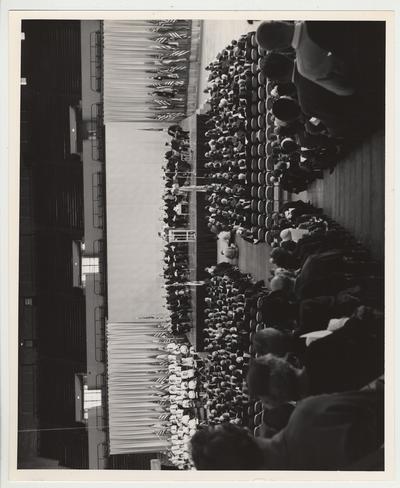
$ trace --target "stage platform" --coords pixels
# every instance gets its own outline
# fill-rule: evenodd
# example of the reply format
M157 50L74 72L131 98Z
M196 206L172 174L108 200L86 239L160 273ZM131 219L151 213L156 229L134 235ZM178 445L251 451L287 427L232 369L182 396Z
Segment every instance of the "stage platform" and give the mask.
M217 252L216 238L207 228L205 216L205 209L204 192L192 190L190 194L189 217L189 228L195 230L197 238L195 242L189 243L189 257L190 279L194 281L202 281L207 275L203 268L216 264ZM189 132L190 141L189 162L192 168L192 174L190 184L194 186L203 184L202 177L204 173L204 161L202 156L204 153L204 129L201 125L204 123L205 115L195 114L181 122L182 127ZM204 298L204 294L203 287L193 286L191 290L192 318L193 328L187 335L187 337L191 344L201 348L201 335L199 327L203 320Z

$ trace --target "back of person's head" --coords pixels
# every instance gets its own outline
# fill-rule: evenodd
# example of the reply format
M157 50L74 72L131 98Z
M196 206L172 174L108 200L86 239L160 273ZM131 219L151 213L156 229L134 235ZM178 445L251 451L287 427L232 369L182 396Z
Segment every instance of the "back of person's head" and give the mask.
M274 276L287 276L291 278L293 278L295 277L293 272L284 268L281 268L279 267L274 270Z
M278 96L278 97L285 96L296 96L297 94L296 86L291 82L287 81L288 82L282 82L278 83L276 88ZM292 72L292 71L290 71L289 75L291 78Z
M300 108L297 102L292 97L282 96L274 102L272 108L272 112L275 117L281 121L289 123L294 121L300 116L301 112Z
M292 307L287 295L288 294L281 290L271 291L263 300L262 309L262 318L268 325L276 327L280 329L287 327L289 322L293 319L296 312L294 307Z
M220 230L218 225L212 224L211 223L210 231L215 234L219 234L218 233Z
M271 291L276 291L281 290L288 294L292 293L293 292L294 282L293 278L291 278L287 275L279 274L272 279L270 283Z
M227 423L215 426L209 426L195 433L190 442L192 459L197 470L257 470L262 468L262 452L255 440L246 429Z
M291 253L295 252L297 248L297 244L292 240L284 240L280 243L280 247L286 251L290 252Z
M290 337L286 333L271 327L267 328L259 331L254 335L253 343L255 350L256 354L261 355L265 355L271 353L277 356L283 356L290 351Z
M276 406L286 402L298 399L297 377L295 368L285 359L271 354L264 355L251 361L247 377L247 383L249 394L252 398L260 398L263 402L272 406Z
M291 74L293 70L293 62L285 56L279 53L271 52L264 56L261 60L260 65L260 69L268 79L276 81L285 81L290 78Z
M256 40L259 46L264 49L267 50L283 49L289 47L291 43L293 35L293 25L288 22L280 21L263 21L258 27L256 33Z
M286 163L282 161L283 162L279 162L275 167L276 171L277 170L283 171L288 169L288 167L287 163Z
M292 138L286 137L288 138L283 139L281 143L281 146L282 150L289 154L297 150L298 148L297 144Z
M273 262L275 264L279 267L288 268L288 260L289 262L291 256L290 253L281 248L277 248L272 250L270 255Z

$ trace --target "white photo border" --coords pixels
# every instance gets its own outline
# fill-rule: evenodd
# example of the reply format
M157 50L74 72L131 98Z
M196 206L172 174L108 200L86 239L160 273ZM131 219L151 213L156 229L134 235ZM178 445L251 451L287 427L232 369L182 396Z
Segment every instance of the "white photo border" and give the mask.
M190 482L200 486L206 483L228 483L232 486L252 482L264 483L277 482L283 487L320 482L352 483L353 487L364 486L366 482L376 481L381 486L389 486L395 479L399 482L399 474L396 468L394 444L399 442L399 423L394 404L398 405L399 383L395 373L399 365L394 352L396 339L398 352L399 334L395 334L395 279L398 263L394 250L398 237L398 228L395 224L395 209L399 203L396 194L399 170L395 163L395 130L399 120L394 115L400 113L399 99L395 94L394 72L396 55L394 39L398 40L398 8L394 1L363 1L363 11L355 1L325 1L323 11L321 2L280 0L277 6L285 10L261 10L267 6L265 1L219 1L218 6L221 10L212 10L216 3L208 0L191 2L189 11L184 1L149 1L145 4L155 10L133 10L139 3L131 1L41 1L37 0L9 1L1 3L1 66L3 75L0 80L1 132L1 236L1 336L1 468L0 486L33 487L61 486L66 487L88 486L88 482L101 482L101 486L114 487L117 481L127 485L148 483L155 486L174 486L178 483ZM18 366L17 355L18 345L17 328L18 296L19 181L19 103L20 47L19 36L21 19L77 19L171 18L171 12L178 18L229 19L249 18L327 20L355 19L364 20L387 20L386 136L386 233L385 237L386 337L385 349L386 365L386 411L385 454L387 467L385 472L350 473L346 472L235 472L209 472L89 470L16 470Z

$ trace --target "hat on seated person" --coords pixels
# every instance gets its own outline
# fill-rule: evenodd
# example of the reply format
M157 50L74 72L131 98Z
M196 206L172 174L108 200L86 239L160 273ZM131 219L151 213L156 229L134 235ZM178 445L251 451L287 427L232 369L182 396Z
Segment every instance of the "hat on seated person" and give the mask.
M281 121L289 123L295 121L301 114L300 106L298 105L297 101L290 97L286 96L282 96L273 103L272 112L275 117Z
M297 245L293 240L289 240L287 241L283 241L280 243L280 247L285 250L289 252L293 252L296 250L297 246Z
M285 152L290 153L296 150L298 146L297 145L295 141L291 138L289 137L287 137L283 139L281 143L281 147Z
M268 79L276 81L289 81L291 78L293 70L293 61L281 54L273 52L270 52L261 59L260 66L261 71Z
M267 51L284 49L290 46L292 42L294 31L294 24L289 22L281 21L263 21L258 27L256 33L256 41L259 46Z
M290 322L296 317L296 306L290 302L287 293L281 290L273 291L263 299L262 310L262 317L264 322L279 328L284 327L286 328Z

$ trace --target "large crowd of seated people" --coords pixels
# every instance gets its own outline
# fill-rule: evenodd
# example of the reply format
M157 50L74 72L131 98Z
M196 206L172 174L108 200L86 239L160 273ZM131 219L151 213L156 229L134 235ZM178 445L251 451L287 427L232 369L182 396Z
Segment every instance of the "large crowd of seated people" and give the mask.
M243 276L233 268L228 268L228 273L236 273L241 285L232 286L223 269L210 279L213 287L210 291L208 317L205 324L205 333L211 335L207 345L211 353L212 368L208 375L209 380L211 413L207 427L196 433L191 440L193 461L198 469L277 469L328 470L383 469L383 386L379 380L373 388L364 388L384 374L384 320L379 290L381 283L380 268L362 247L341 229L336 227L317 209L300 201L286 203L275 217L277 221L270 262L275 266L268 290L251 288L250 294L260 302L261 320L265 326L252 337L254 356L240 356L247 367L239 370L239 375L229 374L238 369L233 360L238 354L230 350L232 341L235 347L241 342L243 350L247 351L250 331L245 318L245 296L249 278ZM246 424L243 414L252 398L263 403L262 423L254 436L242 427ZM312 436L314 444L319 438L325 447L318 451L310 445L308 435ZM361 433L366 430L365 444ZM232 394L232 387L238 392Z
M207 101L210 106L206 128L205 136L207 140L205 154L205 168L209 183L209 191L207 197L207 206L209 213L209 227L218 226L219 230L230 229L235 225L246 226L250 207L250 196L248 184L246 142L246 114L248 87L248 64L245 57L244 46L246 35L238 41L234 41L217 55L217 59L205 68L210 71L207 90L209 96Z
M322 170L333 169L341 156L364 136L384 123L384 103L385 31L383 22L262 22L255 35L256 44L264 50L258 64L252 61L254 48L248 51L247 35L228 45L206 69L210 71L208 88L210 109L207 130L206 166L211 185L209 199L209 225L233 229L234 225L249 226L250 191L249 184L249 123L257 125L257 118L251 115L252 101L257 100L257 83L253 86L251 73L259 73L265 81L267 90L267 157L271 157L274 164L270 181L278 183L282 189L291 193L299 193L307 189L312 182L323 177ZM315 59L308 55L308 49L314 53ZM250 156L266 156L262 153ZM261 97L261 105L266 103Z
M326 129L321 123L304 116L298 104L296 92L292 93L290 97L285 95L281 96L278 91L279 85L272 84L270 101L273 101L271 111L271 132L267 148L274 165L271 181L277 182L282 189L290 193L298 193L303 191L318 178L323 178L323 169L333 169L341 153L342 149L340 141L328 135Z
M251 184L257 175L253 170L253 160L265 169L263 158L267 156L269 175L259 174L265 184L278 184L284 190L291 193L300 193L318 178L322 178L324 169L333 169L345 147L343 138L329 132L321 120L302 111L295 84L290 80L281 82L270 76L269 64L281 56L292 67L295 50L286 49L285 54L258 51L253 47L257 37L251 34L234 41L218 54L217 59L206 67L210 71L207 90L209 96L207 101L210 107L206 124L205 167L208 184L206 203L209 228L217 232L239 228L246 229L245 233L249 238L257 236L250 235L251 221ZM260 85L260 80L265 86Z
M203 330L204 340L204 351L207 355L205 361L204 376L202 383L207 399L205 404L208 414L208 422L212 424L227 421L242 425L246 420L249 400L244 387L250 357L249 350L249 321L246 313L248 301L258 295L263 286L264 282L254 282L249 275L242 274L237 267L223 261L216 266L207 269L210 275L206 285L207 294L204 313L205 317Z
M200 380L207 414L190 440L190 454L195 467L202 470L384 470L384 304L382 269L362 246L342 228L308 202L287 202L273 215L265 238L271 246L271 277L266 287L227 262L208 269L203 329L205 358ZM243 36L223 50L207 68L210 72L208 89L210 109L206 135L207 143L205 156L209 182L206 197L209 228L215 233L228 231L231 242L236 231L246 233L251 223L251 157L265 156L274 162L267 180L294 194L303 191L327 169L333 170L339 158L364 136L383 122L385 47L383 22L284 22L261 22L249 49L249 36ZM266 83L266 149L256 145L254 154L248 154L248 127L252 122L249 101L255 73L264 75ZM255 400L262 407L258 414L261 421L253 432L248 430ZM258 313L249 317L249 307L256 302ZM260 53L263 57L256 66L252 62Z

